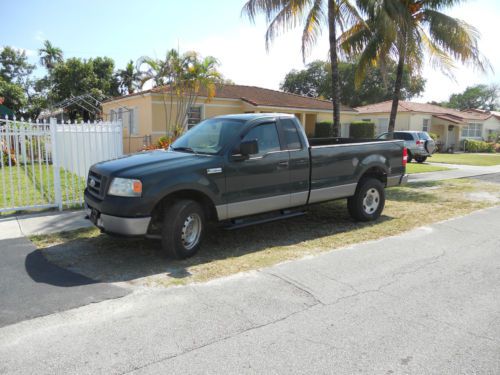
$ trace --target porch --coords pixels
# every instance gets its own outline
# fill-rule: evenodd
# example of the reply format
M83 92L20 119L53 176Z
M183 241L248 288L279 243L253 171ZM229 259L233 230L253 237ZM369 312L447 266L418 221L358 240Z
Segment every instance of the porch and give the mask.
M460 145L461 135L461 128L466 124L460 121L452 116L438 116L434 115L431 121L431 125L429 131L438 135L437 143L439 144L442 151L445 151L451 148L455 151L459 149Z

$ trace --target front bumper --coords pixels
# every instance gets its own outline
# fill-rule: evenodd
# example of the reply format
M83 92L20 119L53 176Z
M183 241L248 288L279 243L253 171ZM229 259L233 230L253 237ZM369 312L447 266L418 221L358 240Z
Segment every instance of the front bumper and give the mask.
M401 175L391 176L387 177L387 182L386 187L391 187L396 186L403 185L407 184L408 180L408 174L405 174Z
M89 220L97 227L106 233L115 234L126 236L142 236L147 234L148 228L152 217L131 218L121 217L104 214L86 205L85 205Z

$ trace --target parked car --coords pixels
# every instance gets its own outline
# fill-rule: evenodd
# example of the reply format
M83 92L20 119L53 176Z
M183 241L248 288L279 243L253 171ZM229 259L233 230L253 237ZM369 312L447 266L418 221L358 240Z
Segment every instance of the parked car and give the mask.
M394 131L394 139L404 140L404 145L408 150L408 162L410 162L414 159L419 163L426 162L427 158L432 156L436 149L436 145L434 141L427 132L421 131ZM389 139L391 133L384 133L377 137L377 139Z
M357 140L337 138L308 140L296 116L284 114L242 114L217 117L203 121L174 142L169 149L141 153L97 164L90 168L85 193L85 201L90 220L104 232L128 236L146 236L161 239L163 249L176 258L186 258L196 253L207 229L206 221L214 221L233 228L299 215L311 204L347 197L349 214L356 220L367 221L378 219L384 207L385 199L384 188L405 183L406 149L400 140Z

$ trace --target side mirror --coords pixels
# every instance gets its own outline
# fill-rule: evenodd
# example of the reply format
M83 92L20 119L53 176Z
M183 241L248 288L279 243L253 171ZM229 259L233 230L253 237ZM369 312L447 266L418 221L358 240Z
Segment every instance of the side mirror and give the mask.
M243 142L240 145L240 154L244 156L255 155L253 154L258 154L259 150L258 149L258 144L257 140L251 140Z
M257 154L259 152L258 149L258 144L257 140L248 140L250 141L245 141L240 144L233 152L232 158L239 161L242 160L246 160L251 155Z

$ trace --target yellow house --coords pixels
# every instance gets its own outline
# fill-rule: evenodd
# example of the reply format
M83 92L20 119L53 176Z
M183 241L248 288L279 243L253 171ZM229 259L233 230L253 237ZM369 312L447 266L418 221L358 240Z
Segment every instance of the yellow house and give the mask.
M317 122L326 121L332 121L332 102L253 86L233 85L225 85L216 90L215 96L209 100L205 96L200 96L188 112L188 127L194 126L202 120L216 116L228 114L277 112L295 114L304 126L308 135L313 136ZM166 134L166 118L170 111L175 112L175 108L169 102L164 100L164 94L157 89L154 89L108 100L102 104L104 116L108 119L122 119L124 126L124 153L135 152ZM352 108L341 106L341 120L343 132L349 123L356 119L357 112Z
M500 133L500 113L473 110L461 111L430 104L405 101L400 101L396 119L395 130L404 130L425 131L437 134L444 150L452 147L457 150L462 139L482 139L486 140L488 136L494 133ZM367 120L375 123L377 135L387 131L392 103L392 100L356 108L358 112L358 120Z

